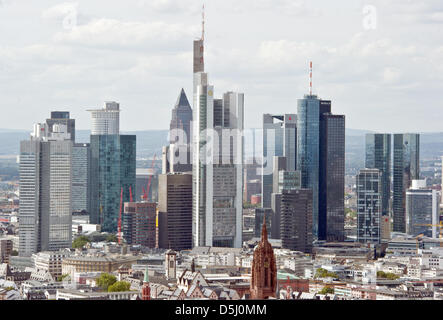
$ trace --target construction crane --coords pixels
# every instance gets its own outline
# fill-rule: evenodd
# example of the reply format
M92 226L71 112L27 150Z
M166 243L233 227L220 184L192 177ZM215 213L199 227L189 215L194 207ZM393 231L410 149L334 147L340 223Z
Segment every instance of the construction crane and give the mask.
M118 223L118 244L120 245L122 241L122 232L121 228L122 216L122 212L123 194L123 188L121 188L120 203L120 207Z
M144 199L142 200L149 201L149 195L150 187L153 175L154 174L151 174L148 181L147 188L145 191L143 187L144 193L143 198ZM151 164L151 171L154 167L154 166L156 158L156 154L154 154L153 160Z

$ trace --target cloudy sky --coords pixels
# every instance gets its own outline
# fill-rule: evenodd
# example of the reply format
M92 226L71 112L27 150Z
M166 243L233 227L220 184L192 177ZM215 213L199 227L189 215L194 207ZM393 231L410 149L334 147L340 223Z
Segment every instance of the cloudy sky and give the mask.
M263 113L296 113L296 101L308 91L308 64L311 59L314 64L314 92L322 98L332 100L333 113L346 114L347 128L394 132L415 131L443 131L443 43L441 33L443 26L443 2L439 0L414 1L408 0L337 0L206 0L206 70L218 96L229 90L245 92L246 127L260 127ZM0 0L0 128L31 129L33 123L46 120L51 110L69 110L80 129L90 128L89 108L102 106L105 100L120 101L122 110L121 130L168 129L172 108L182 86L192 102L192 41L201 35L201 8L204 0L80 0L73 2L50 0Z

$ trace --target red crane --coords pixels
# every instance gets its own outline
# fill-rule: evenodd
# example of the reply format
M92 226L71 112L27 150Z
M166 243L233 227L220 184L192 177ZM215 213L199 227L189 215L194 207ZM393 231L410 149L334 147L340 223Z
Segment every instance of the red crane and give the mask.
M149 178L147 188L145 192L144 193L143 198L145 201L149 201L148 196L149 198L149 195L150 187L153 175L152 173ZM154 157L151 165L151 169L155 168L154 167L155 162L156 158L156 154L154 154Z
M122 220L122 211L123 193L123 188L121 188L120 205L119 217L118 224L118 243L121 244L122 240L121 224Z

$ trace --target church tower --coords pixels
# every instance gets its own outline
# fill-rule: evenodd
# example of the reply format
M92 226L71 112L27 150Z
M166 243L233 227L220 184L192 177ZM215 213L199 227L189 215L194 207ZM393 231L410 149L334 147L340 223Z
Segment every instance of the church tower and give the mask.
M262 300L271 297L276 297L277 267L273 249L267 238L266 218L264 214L262 230L261 241L256 247L254 251L251 273L251 282L250 287L251 299L256 300Z
M149 279L148 272L148 268L146 268L144 278L142 289L142 300L149 300L151 299L150 290Z

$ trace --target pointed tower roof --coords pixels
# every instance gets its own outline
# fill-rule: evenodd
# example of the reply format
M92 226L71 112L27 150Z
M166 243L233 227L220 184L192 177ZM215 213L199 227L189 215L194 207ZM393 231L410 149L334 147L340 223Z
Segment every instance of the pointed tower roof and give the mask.
M178 97L175 105L175 109L178 109L187 108L191 109L191 107L188 100L186 95L184 89L182 88L180 93Z
M144 277L144 281L142 282L146 283L150 283L149 282L148 267L146 267Z
M263 221L261 239L263 242L267 242L268 238L268 236L266 224L266 214L264 211L263 217Z

